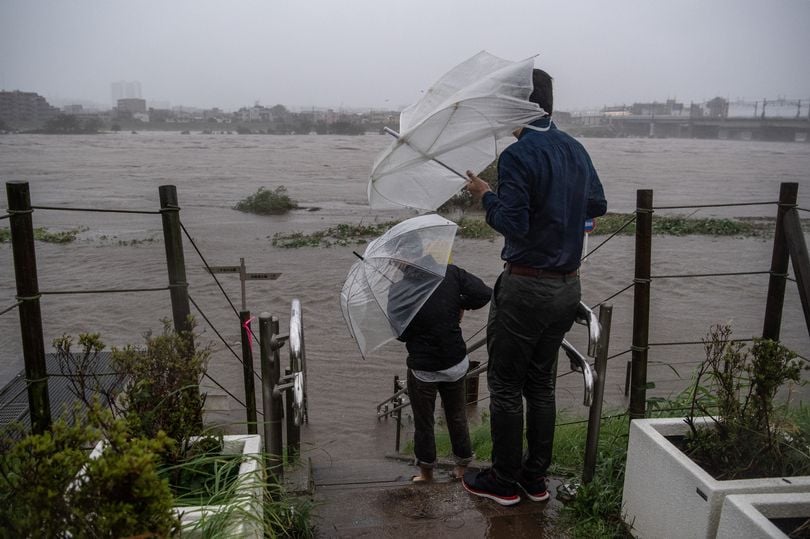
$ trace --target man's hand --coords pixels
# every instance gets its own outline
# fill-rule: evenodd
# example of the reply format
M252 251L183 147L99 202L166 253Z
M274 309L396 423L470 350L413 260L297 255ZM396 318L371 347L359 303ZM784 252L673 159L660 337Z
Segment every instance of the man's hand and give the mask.
M471 171L466 171L468 179L466 186L466 188L472 196L474 200L479 201L486 192L491 192L489 185L483 180L477 176Z

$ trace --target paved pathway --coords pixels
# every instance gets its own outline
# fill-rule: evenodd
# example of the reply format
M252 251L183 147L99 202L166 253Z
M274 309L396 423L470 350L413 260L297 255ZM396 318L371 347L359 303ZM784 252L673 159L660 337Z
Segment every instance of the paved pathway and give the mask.
M487 537L498 538L565 538L565 533L555 527L562 504L555 497L558 480L552 480L549 486L552 496L549 501L538 503L525 500L515 506L503 507L492 501L475 497L466 492L458 481L451 479L447 470L437 469L435 482L428 484L414 484L409 480L416 470L409 463L393 459L357 459L324 466L314 465L312 471L315 487L315 500L317 505L314 518L318 538L422 538L433 537L470 539Z

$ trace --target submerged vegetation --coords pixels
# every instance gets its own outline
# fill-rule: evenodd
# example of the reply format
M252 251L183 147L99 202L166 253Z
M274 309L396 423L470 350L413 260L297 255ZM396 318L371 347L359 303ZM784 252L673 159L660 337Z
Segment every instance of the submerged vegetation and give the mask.
M775 227L775 220L766 218L753 219L749 218L733 219L727 218L693 218L682 216L656 216L653 221L653 234L681 236L692 235L751 237L766 237L773 234ZM381 234L399 221L389 221L370 225L341 224L308 234L300 232L278 233L272 236L272 245L286 248L343 246L363 243ZM486 223L483 214L476 212L452 219L459 225L458 236L467 239L484 239L491 240L500 235ZM629 235L635 234L635 224L632 213L609 213L596 219L596 226L591 235L608 235L612 234ZM810 219L802 222L803 229L810 230Z
M298 208L298 203L289 197L286 187L282 185L277 187L273 190L268 190L260 186L257 192L243 199L233 207L237 210L262 215L283 214L290 210Z
M39 227L34 229L34 240L50 243L69 243L75 240L79 233L89 230L85 226L64 231L52 232L44 227ZM5 243L11 240L10 228L0 228L0 243Z
M286 234L277 233L272 236L272 245L277 247L286 248L311 247L330 247L334 245L342 246L365 243L370 239L380 235L398 222L396 221L387 221L379 223L365 224L361 223L356 225L348 224L342 224L309 234L298 232Z

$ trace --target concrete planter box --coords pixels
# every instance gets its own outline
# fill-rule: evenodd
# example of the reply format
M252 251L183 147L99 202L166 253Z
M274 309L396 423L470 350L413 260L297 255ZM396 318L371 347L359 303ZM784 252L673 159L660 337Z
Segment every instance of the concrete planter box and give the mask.
M261 436L257 435L224 435L223 440L223 454L229 455L240 454L246 457L238 470L239 493L234 501L222 504L195 506L178 506L173 509L181 520L182 536L190 538L203 537L203 531L194 529L201 520L210 519L216 515L225 512L229 513L233 522L228 526L227 537L259 539L263 537L263 529L261 524L263 493L263 483L261 462L262 456ZM90 458L95 458L103 452L104 442L99 442L91 454ZM246 513L252 515L249 519L244 517ZM232 509L235 502L237 509Z
M766 539L787 538L787 536L771 519L810 519L810 492L804 493L745 495L730 495L724 500L717 532L717 539Z
M784 478L778 477L722 481L716 480L665 438L669 436L682 436L688 432L688 427L681 418L667 419L639 419L631 421L622 503L623 517L634 536L653 539L673 537L686 538L715 538L725 497L734 494L810 492L810 476ZM696 424L711 424L709 418L698 418Z

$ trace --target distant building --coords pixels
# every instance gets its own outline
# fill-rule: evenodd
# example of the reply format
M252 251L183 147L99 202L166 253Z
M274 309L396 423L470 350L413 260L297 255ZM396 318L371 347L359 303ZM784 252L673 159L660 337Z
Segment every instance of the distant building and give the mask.
M83 105L79 104L70 104L72 105L67 105L62 108L63 112L67 114L76 115L82 114L84 111Z
M144 99L136 98L125 98L117 100L117 108L119 115L133 115L137 113L147 113L146 102Z
M48 104L45 98L34 92L8 91L0 91L0 117L7 123L11 124L24 122L27 123L43 123L59 114L59 109Z
M630 108L631 113L635 115L652 116L680 116L684 115L684 105L672 99L669 99L664 102L642 103L634 103Z
M119 81L111 83L111 92L112 104L115 105L120 99L133 98L141 98L141 84L137 81Z

